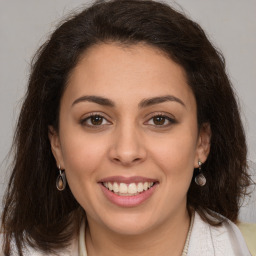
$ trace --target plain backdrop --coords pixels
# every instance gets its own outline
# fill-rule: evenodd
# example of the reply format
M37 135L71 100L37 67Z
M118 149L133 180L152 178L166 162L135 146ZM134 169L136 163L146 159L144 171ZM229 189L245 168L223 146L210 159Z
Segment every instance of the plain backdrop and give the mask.
M19 113L29 74L29 64L34 53L50 34L61 20L63 16L68 14L71 10L78 9L89 4L90 1L74 0L0 0L0 114L1 126L0 131L0 200L1 200L8 178L7 167L12 157L6 158L10 149L14 130L17 118ZM187 15L200 24L216 47L222 50L226 59L228 73L240 100L241 112L247 136L249 152L248 159L251 171L254 175L255 180L256 164L256 71L256 0L246 0L242 1L226 0L217 0L213 1L205 0L181 0L177 1L165 0L179 10L183 10ZM249 222L256 222L256 190L251 197L247 199L247 204L242 209L240 215L241 220Z

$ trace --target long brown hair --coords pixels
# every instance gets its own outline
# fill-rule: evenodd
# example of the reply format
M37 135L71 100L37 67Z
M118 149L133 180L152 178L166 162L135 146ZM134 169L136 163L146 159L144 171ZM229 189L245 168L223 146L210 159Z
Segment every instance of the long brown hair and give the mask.
M58 173L48 138L48 126L52 125L58 131L58 121L60 100L66 85L69 74L77 64L79 58L87 49L93 45L106 42L117 42L123 44L130 45L143 42L159 49L185 69L188 83L192 89L197 103L197 115L199 128L204 122L209 122L212 130L211 149L208 159L202 168L208 183L203 187L196 186L192 180L188 193L188 208L197 210L203 219L214 225L208 215L212 215L216 212L234 221L237 220L240 198L246 192L246 188L249 183L246 160L247 150L244 132L240 117L236 99L230 82L225 71L225 64L223 56L212 45L199 25L165 4L147 0L113 0L98 2L62 23L55 31L50 38L38 51L32 63L31 73L25 98L18 121L14 141L14 153L13 168L5 198L2 219L2 229L4 233L4 251L6 255L10 255L10 244L13 239L21 256L24 244L28 244L47 253L64 247L69 243L81 220L81 207L74 198L68 186L65 191L59 192L56 188L55 184Z

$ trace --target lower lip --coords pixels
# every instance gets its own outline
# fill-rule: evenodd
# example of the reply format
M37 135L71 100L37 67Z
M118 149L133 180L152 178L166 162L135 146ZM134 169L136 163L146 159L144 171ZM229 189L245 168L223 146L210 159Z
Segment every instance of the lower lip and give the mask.
M133 196L121 196L116 194L108 189L102 184L100 182L100 185L104 194L113 204L123 207L133 207L137 206L141 204L151 197L155 190L157 186L156 187L157 184L154 185L150 188L149 189L138 194Z

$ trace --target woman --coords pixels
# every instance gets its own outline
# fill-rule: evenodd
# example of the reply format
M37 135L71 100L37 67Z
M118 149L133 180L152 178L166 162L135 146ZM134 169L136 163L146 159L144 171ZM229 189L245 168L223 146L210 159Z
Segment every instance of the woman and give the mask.
M16 130L14 166L6 196L2 220L4 255L104 255L250 255L243 238L236 225L240 198L244 195L249 184L246 162L246 142L233 90L225 71L224 59L214 48L198 25L166 5L151 1L130 0L117 0L106 2L97 2L62 24L39 50L33 64L27 92Z

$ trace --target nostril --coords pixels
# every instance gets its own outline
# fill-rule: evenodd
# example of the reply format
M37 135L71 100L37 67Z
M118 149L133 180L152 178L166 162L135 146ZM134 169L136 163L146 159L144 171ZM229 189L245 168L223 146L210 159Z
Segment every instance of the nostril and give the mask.
M141 161L141 158L138 157L133 159L134 158L127 158L129 157L123 158L119 157L115 157L114 159L113 157L113 161L117 163L121 163L125 165L128 165Z

